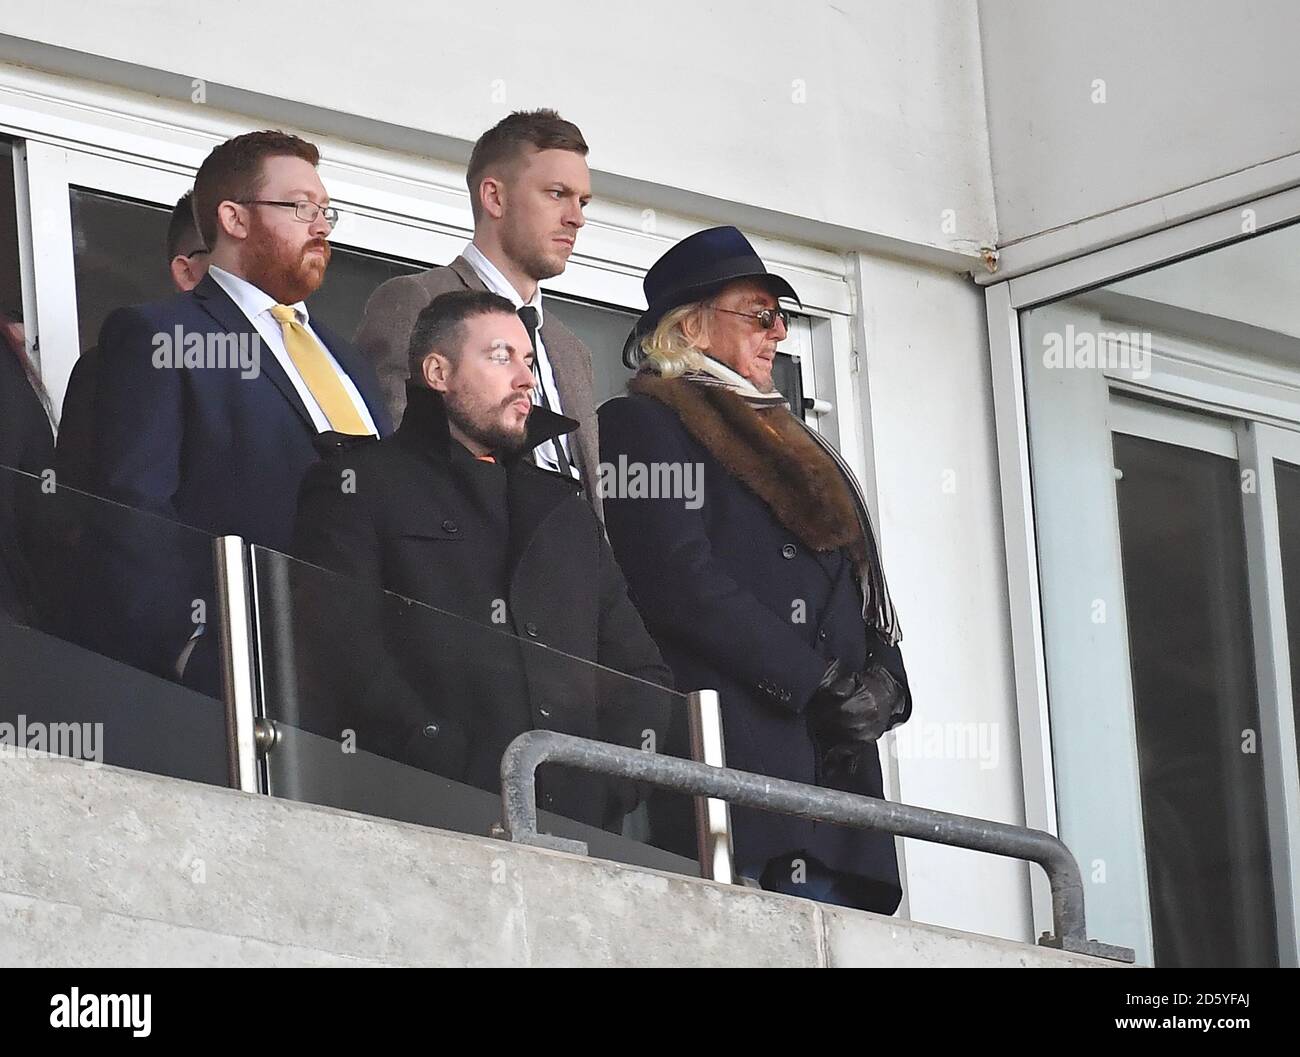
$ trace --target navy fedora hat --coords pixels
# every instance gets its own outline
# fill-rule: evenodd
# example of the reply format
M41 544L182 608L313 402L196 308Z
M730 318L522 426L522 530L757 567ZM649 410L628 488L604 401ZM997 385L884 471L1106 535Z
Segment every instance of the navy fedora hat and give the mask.
M779 298L787 298L803 304L791 285L781 276L769 272L751 244L736 227L722 226L696 232L670 248L651 267L644 278L643 286L648 308L639 318L625 344L623 358L627 366L636 367L639 340L652 331L664 314L676 307L704 300L732 282L744 279L759 279Z

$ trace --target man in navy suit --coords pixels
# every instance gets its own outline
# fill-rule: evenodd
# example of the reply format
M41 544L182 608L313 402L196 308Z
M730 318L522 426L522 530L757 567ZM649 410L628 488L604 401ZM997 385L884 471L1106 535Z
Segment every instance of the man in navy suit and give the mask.
M338 216L316 171L320 153L312 143L282 132L264 131L238 136L216 147L199 168L194 185L194 212L210 261L208 275L192 290L155 303L116 310L104 323L98 342L102 363L95 403L97 488L107 497L217 535L233 534L281 552L290 545L298 487L305 471L325 453L391 430L372 368L347 342L310 318L304 300L321 286L330 258L329 236ZM124 591L131 617L157 628L139 662L163 674L179 674L196 637L193 605L210 573L188 567L181 576L144 543L125 545Z
M95 464L94 397L99 366L99 351L96 345L82 351L69 378L62 405L57 438L55 463L59 482L82 490L95 488L93 469ZM207 272L208 259L193 216L192 191L187 191L174 205L166 236L166 257L172 285L177 292L193 290Z

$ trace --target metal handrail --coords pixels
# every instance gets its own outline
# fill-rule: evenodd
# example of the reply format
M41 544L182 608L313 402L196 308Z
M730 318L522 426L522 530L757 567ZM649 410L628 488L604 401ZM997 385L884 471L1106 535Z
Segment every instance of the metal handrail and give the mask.
M1134 962L1134 950L1087 939L1082 879L1075 857L1059 839L1045 832L913 806L605 743L551 731L532 730L517 736L504 751L501 767L504 836L510 841L586 855L585 843L539 833L537 824L536 769L548 762L665 788L684 794L717 798L737 805L960 847L1035 862L1044 869L1051 885L1054 933L1041 936L1039 945L1125 962Z
M702 876L723 883L735 883L736 877L729 805L723 799L698 797L695 801L695 818L698 856ZM691 759L715 767L725 767L725 749L719 696L717 690L703 689L687 694L687 714Z

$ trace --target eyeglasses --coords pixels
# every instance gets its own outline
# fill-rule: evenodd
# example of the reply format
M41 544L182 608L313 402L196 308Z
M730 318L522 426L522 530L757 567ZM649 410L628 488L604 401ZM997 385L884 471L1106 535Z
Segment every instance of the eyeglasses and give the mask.
M177 254L187 260L191 260L196 257L210 253L206 248L200 248L186 254Z
M769 308L753 313L725 309L715 306L710 306L714 311L723 312L757 320L764 330L772 330L779 318L784 328L788 329L791 319L791 315L787 310L780 308L773 309Z
M237 204L254 205L263 205L294 208L297 220L311 224L322 214L331 231L339 220L339 210L332 206L321 206L309 201L241 200L235 200Z

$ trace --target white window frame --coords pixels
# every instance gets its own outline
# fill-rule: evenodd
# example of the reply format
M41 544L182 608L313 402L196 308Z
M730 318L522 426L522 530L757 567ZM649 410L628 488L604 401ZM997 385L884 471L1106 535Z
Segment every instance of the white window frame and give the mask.
M58 409L78 348L68 187L75 185L168 206L188 187L199 164L214 144L264 123L200 105L191 106L0 63L0 134L20 141L19 196L28 195L29 215L20 208L20 231L30 223L31 239L21 239L29 339L38 345L36 361ZM322 149L321 177L344 215L334 236L341 244L416 261L447 262L459 253L473 232L463 166L422 159L305 132ZM820 413L809 417L814 427L829 431L864 484L871 482L851 367L854 303L849 262L843 255L753 235L750 240L769 267L800 291L808 324L797 328L784 350L798 355L806 394L819 402ZM638 311L645 308L641 284L645 271L667 248L703 225L691 218L597 197L587 212L587 225L566 271L543 285L546 290Z
M1229 182L1198 190L1194 219L1151 230L1160 202L1106 218L1103 246L1087 252L1081 247L1100 230L1096 224L1081 224L1043 244L1046 259L1059 261L1032 270L1033 247L1023 246L1008 254L1018 272L1009 278L985 277L985 283L1018 716L1021 741L1026 824L1057 834L1060 805L1052 748L1040 559L1043 553L1034 514L1021 313L1110 282L1300 221L1300 189L1295 156L1256 167L1251 174L1254 188L1283 188L1252 199L1235 197L1242 189ZM1276 511L1257 499L1245 504L1251 571L1269 569L1269 590L1251 582L1261 703L1261 739L1273 756L1265 759L1282 965L1297 965L1297 924L1300 920L1300 782L1296 777L1294 726L1286 684L1276 673L1286 662L1276 635L1282 600L1274 597L1279 557L1265 526L1276 536ZM1267 445L1278 438L1269 429L1300 430L1294 386L1285 378L1255 375L1250 392L1242 392L1231 371L1206 362L1181 364L1159 359L1149 381L1112 373L1105 389L1140 391L1184 406L1228 414L1243 421L1237 432L1243 467L1260 467ZM1085 418L1071 423L1081 436L1108 437L1107 399L1093 400ZM1051 897L1040 875L1033 874L1032 901L1036 932L1051 929ZM1151 961L1149 919L1144 938L1103 935L1096 915L1089 913L1089 932L1110 942L1134 942L1141 963ZM1188 192L1178 192L1168 215L1187 216ZM1140 915L1147 915L1144 878L1138 893ZM1122 655L1127 663L1126 630L1119 626ZM1080 862L1087 880L1091 863ZM1117 555L1117 525L1111 526Z

